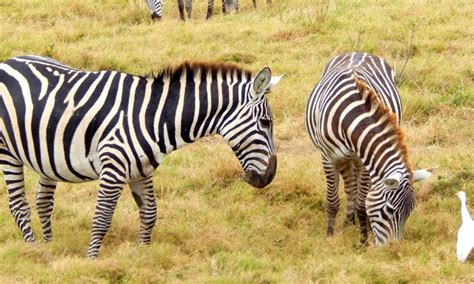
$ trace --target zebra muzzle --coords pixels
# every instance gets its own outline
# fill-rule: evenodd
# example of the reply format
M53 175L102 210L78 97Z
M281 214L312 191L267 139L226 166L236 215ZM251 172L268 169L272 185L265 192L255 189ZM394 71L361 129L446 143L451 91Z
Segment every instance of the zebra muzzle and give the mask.
M250 170L245 172L243 179L248 183L254 187L258 188L262 188L268 185L273 179L275 175L277 166L277 159L275 155L270 157L268 164L268 166L264 174L263 175L258 173L254 170Z

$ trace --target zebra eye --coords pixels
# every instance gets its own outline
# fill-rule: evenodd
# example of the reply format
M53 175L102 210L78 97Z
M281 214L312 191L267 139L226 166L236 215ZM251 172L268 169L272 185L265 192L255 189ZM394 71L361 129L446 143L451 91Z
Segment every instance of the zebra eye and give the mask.
M392 216L393 216L394 212L395 212L395 208L389 203L386 203L386 212Z
M263 117L265 118L260 118L260 122L262 126L263 127L265 128L269 128L271 125L271 120L268 118Z

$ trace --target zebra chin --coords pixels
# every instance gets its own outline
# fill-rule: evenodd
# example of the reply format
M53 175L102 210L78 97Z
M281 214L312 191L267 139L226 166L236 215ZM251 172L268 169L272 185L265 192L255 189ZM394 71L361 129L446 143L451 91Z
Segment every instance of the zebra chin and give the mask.
M267 169L263 175L258 173L254 170L250 170L245 172L243 179L248 183L254 187L259 188L263 188L269 184L270 184L274 177L276 172L277 164L277 159L275 155L270 157Z

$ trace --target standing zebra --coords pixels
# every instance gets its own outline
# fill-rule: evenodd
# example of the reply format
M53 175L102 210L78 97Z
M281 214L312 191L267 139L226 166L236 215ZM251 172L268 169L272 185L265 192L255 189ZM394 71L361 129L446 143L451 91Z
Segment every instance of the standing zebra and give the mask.
M30 211L25 195L23 169L24 164L39 174L39 181L36 202L45 240L51 240L51 217L54 191L58 181L77 183L100 179L96 210L92 225L92 234L87 256L93 258L97 257L103 239L109 228L117 201L125 184L129 184L140 213L139 243L149 243L157 214L152 185L152 173L162 162L165 155L202 137L213 134L221 134L229 144L239 160L245 173L243 179L254 187L262 188L271 182L275 174L277 163L273 138L272 116L266 95L279 81L282 77L271 77L270 68L264 68L253 78L251 73L233 65L224 64L184 63L177 67L165 69L153 78L141 77L113 71L89 72L73 69L49 58L34 56L25 56L10 59L0 65L0 162L9 195L10 210L26 242L36 241L31 230Z
M368 217L377 245L384 244L391 238L401 239L404 225L415 204L415 195L413 189L413 182L427 177L426 170L412 172L409 162L403 132L399 126L402 112L400 98L395 85L395 76L393 71L383 59L366 53L350 53L335 57L326 65L321 79L310 96L306 108L305 122L308 133L316 147L321 151L324 171L327 183L327 235L333 234L336 214L339 208L338 186L340 173L343 177L345 190L348 200L348 209L346 215L346 222L354 221L354 202L360 224L361 243L367 243L367 228L366 223Z
M151 12L151 18L154 20L161 20L162 16L162 12L164 1L162 0L146 0L146 2Z

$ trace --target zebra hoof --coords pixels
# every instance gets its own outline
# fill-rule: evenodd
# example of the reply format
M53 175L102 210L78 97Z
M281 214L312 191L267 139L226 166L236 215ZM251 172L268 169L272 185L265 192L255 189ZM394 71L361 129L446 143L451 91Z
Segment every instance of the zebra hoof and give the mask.
M97 258L97 253L94 254L88 253L86 257L87 259L94 260Z
M36 240L34 236L30 236L28 237L27 237L24 239L26 243L33 244L37 243L36 242Z
M150 245L151 241L151 239L145 240L147 239L138 239L136 242L137 245Z
M334 228L327 228L327 237L330 237L334 235Z
M161 20L162 17L156 13L154 11L151 15L151 19L154 20L162 21Z

